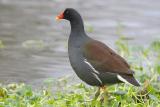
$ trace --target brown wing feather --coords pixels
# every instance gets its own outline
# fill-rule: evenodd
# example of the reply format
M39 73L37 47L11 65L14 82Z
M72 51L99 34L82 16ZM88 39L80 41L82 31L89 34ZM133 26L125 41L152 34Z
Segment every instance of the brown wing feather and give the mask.
M114 52L114 51L104 44L98 41L94 40L92 41L91 41L86 44L83 53L84 51L84 56L91 64L94 68L100 72L111 72L121 74L133 74L133 71L130 70L130 67L126 61L120 56Z

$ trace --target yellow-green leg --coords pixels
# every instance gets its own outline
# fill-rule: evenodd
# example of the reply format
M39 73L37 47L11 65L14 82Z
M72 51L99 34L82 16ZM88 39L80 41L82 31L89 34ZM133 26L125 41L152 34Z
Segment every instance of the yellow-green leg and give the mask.
M95 94L95 100L100 100L98 101L104 102L105 106L107 104L108 100L108 93L106 87L107 86L102 86L104 87L99 87L96 93Z
M97 100L97 99L100 95L100 87L98 87L98 89L95 94L95 98L93 99Z

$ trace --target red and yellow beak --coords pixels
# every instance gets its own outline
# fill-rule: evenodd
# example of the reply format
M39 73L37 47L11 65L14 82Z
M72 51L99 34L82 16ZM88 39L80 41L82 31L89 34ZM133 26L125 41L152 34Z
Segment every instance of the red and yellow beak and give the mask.
M56 20L64 19L64 12L61 12L57 17L56 15Z

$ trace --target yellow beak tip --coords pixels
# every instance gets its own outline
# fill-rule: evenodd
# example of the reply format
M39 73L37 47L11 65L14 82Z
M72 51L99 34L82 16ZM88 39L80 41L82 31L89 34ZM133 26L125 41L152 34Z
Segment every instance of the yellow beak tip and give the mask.
M60 20L59 17L54 18L57 20Z

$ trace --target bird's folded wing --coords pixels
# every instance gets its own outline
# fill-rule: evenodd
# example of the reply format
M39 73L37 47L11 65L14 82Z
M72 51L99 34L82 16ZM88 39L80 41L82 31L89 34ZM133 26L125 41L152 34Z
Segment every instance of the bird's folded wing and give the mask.
M120 56L114 52L114 51L104 44L98 41L94 40L92 40L85 44L84 48L83 49L83 55L87 62L91 64L93 68L97 70L97 71L102 73L103 72L110 72L120 74L127 74L132 75L134 72L130 70L130 67L124 59Z

